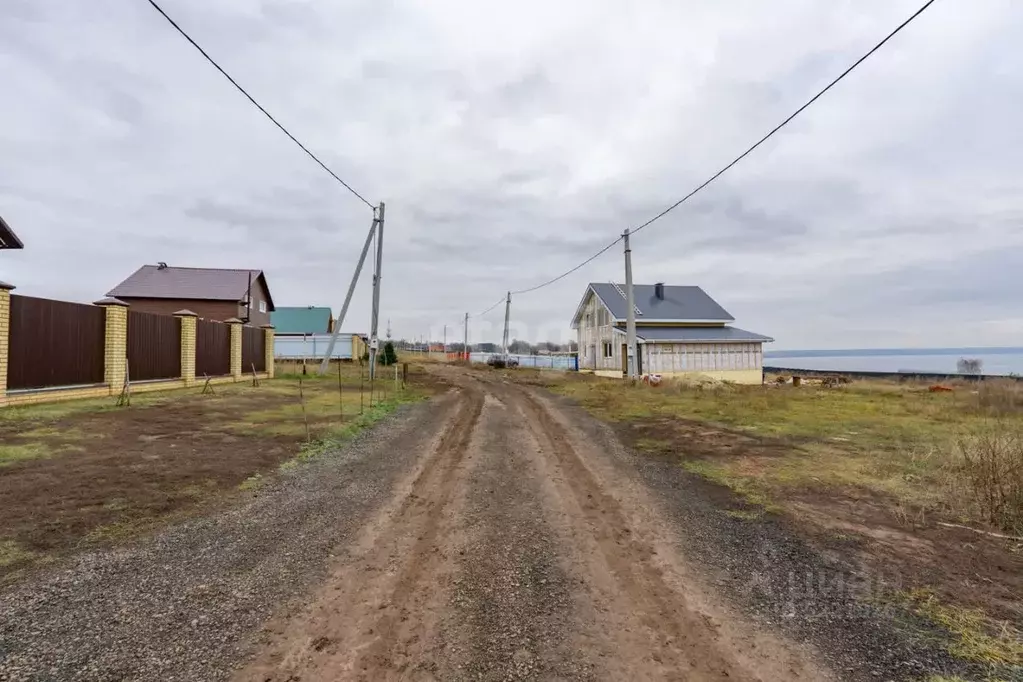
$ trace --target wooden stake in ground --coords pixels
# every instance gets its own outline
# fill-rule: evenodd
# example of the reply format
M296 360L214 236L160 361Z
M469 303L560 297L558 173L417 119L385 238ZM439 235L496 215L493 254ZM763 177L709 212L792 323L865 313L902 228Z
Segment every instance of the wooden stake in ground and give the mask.
M374 402L375 380L375 371L369 370L369 408L372 409Z
M125 378L122 386L122 390L117 401L117 407L130 406L130 375L127 362L125 364Z
M255 368L254 363L251 363L252 379L252 387L258 387L259 383Z
M360 358L360 415L364 414L364 376L362 368L362 363Z
M306 438L307 442L311 441L311 436L307 413L305 408L303 386L303 381L301 375L299 377L299 392L300 402L304 423L305 424Z
M211 379L208 374L204 373L205 382L201 394L207 394L207 393L215 395L215 389L211 383Z
M343 424L343 405L342 382L342 372L341 363L339 360L338 365L338 381L339 403L339 412L340 420Z

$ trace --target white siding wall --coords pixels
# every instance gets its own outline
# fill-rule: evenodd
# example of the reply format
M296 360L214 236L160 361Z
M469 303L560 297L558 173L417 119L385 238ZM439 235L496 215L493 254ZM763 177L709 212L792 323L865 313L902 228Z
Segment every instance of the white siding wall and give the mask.
M621 370L621 351L622 335L614 333L611 315L599 300L591 293L584 307L577 335L577 341L579 345L579 369L598 369ZM611 357L604 357L604 343L611 343Z
M752 343L700 344L696 343L677 344L665 343L648 343L643 345L644 373L712 372L725 371L758 370L762 369L762 343Z

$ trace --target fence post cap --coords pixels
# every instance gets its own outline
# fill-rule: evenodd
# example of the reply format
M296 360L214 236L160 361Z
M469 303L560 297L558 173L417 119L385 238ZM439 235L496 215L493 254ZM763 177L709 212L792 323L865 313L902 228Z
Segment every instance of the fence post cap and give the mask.
M172 313L173 316L184 317L197 317L197 314L187 309L183 309Z
M106 298L93 302L94 305L101 306L114 306L129 307L129 304L116 298L110 297L106 297Z
M235 317L233 317L228 319L224 320L225 323L232 324L243 324L243 321Z
M260 328L265 329L275 329L274 325L270 324L265 324L260 326Z
M0 281L0 290L10 291L15 289L16 287L12 284L7 283L2 281Z

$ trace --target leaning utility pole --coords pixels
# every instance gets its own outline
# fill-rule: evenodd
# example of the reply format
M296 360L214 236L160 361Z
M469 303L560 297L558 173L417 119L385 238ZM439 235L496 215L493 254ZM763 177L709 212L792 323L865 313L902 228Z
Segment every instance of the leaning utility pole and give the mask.
M373 293L369 358L370 362L369 371L370 381L375 378L377 354L379 349L378 330L380 295L382 271L382 253L383 247L385 204L381 201L376 210L377 218L377 229L375 263L373 285Z
M469 313L467 312L465 313L464 332L464 338L463 351L466 361L470 360L469 359L468 332Z
M341 310L335 322L333 332L319 370L319 375L324 375L328 369L330 360L358 280L368 252L378 225L378 220L375 214L369 230Z
M636 326L634 296L629 230L627 228L623 234L624 242L627 318L627 376L632 379L637 378L637 357Z
M503 355L508 356L509 334L510 310L511 293L510 290L507 294L503 338Z

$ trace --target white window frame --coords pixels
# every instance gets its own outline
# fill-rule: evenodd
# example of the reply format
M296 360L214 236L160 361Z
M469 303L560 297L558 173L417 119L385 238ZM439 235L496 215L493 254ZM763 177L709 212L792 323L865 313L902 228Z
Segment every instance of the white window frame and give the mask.
M258 301L258 309L261 314L265 314L267 311L267 305L265 300L262 300Z
M614 357L614 342L604 341L602 344L602 357L606 359Z

